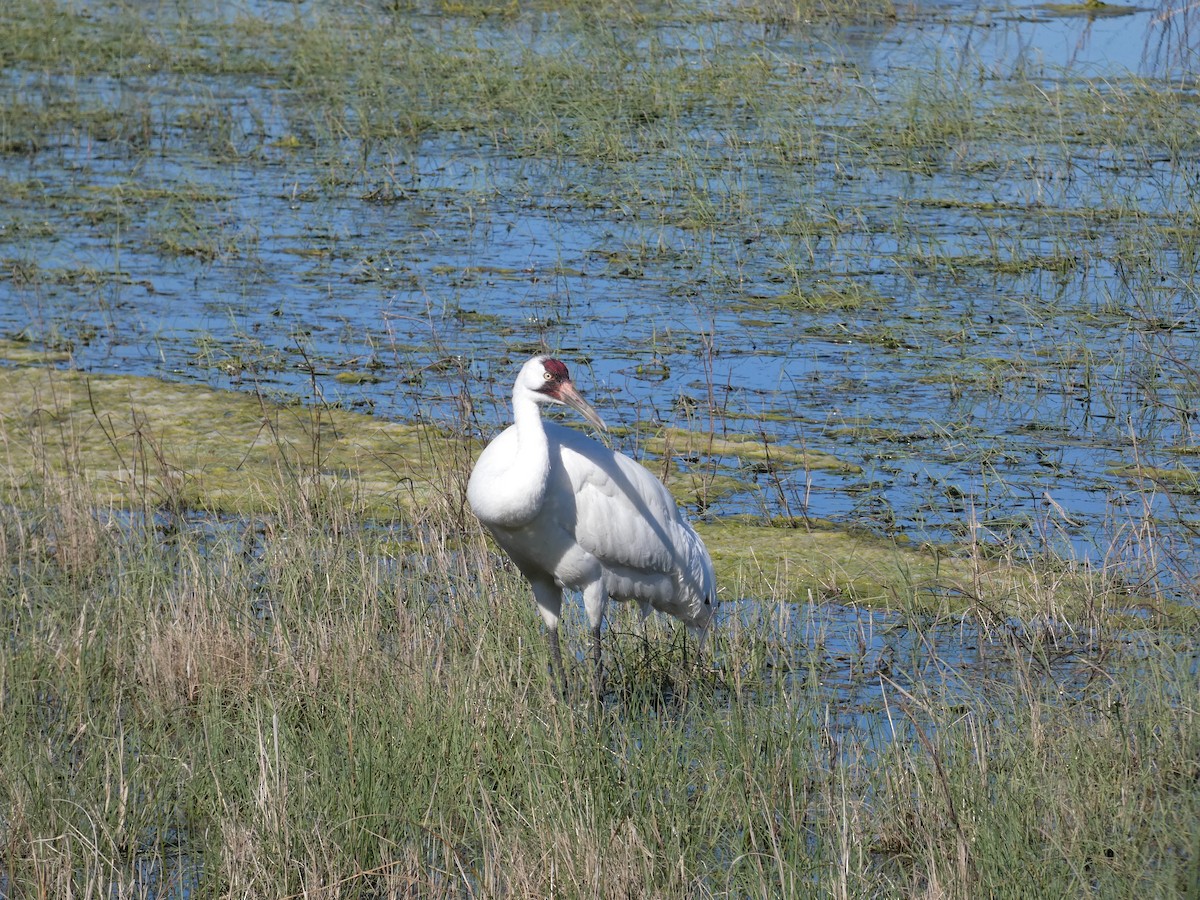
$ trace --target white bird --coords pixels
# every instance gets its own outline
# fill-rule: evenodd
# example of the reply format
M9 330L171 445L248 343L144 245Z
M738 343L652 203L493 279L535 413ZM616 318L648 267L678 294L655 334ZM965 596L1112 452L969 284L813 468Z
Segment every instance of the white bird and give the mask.
M603 420L575 389L565 364L548 356L536 356L523 365L515 381L512 397L514 422L484 449L471 475L466 494L473 511L531 584L533 597L546 626L552 665L564 694L566 689L558 632L564 588L581 592L591 628L594 669L593 691L598 698L601 685L601 625L609 599L638 602L644 619L652 607L680 620L702 639L718 602L713 564L701 538L682 516L665 486L641 464L574 430L541 420L541 406L561 403L576 409L596 428L607 430Z

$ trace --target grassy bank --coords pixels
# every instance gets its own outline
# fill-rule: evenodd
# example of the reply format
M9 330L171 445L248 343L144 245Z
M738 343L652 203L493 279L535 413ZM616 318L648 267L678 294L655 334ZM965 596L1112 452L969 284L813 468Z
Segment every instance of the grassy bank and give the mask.
M1188 629L1130 630L1096 618L1006 624L1003 615L931 616L924 589L897 576L885 581L898 611L830 617L795 601L805 577L768 583L728 559L745 547L713 525L705 534L721 554L725 596L762 598L728 605L700 669L685 667L678 635L657 627L646 655L630 614L617 613L606 639L611 691L599 713L554 699L542 635L524 583L496 557L474 524L443 505L396 503L390 517L370 516L365 492L306 494L296 466L247 463L242 479L272 503L200 516L162 503L152 478L112 491L65 407L39 414L74 438L66 457L91 461L92 470L30 465L0 513L6 651L0 659L0 881L7 897L160 896L170 886L197 896L389 897L410 896L1075 895L1186 895L1200 876L1193 838L1200 823L1198 663ZM175 453L171 385L157 385L152 413L129 406L130 380L94 385L88 418L114 426L121 408L159 438L161 464ZM1004 588L1016 601L1037 605L1062 573L1034 567ZM820 541L769 550L759 527L758 555L821 558ZM319 439L287 440L278 431L270 452L310 459ZM342 442L355 444L354 416L337 421ZM896 548L889 571L922 557ZM569 617L570 647L584 631ZM261 406L266 421L285 411Z
M191 896L834 896L1187 895L1200 877L1194 839L1200 820L1200 717L1194 644L1164 631L1066 646L1015 632L983 636L960 624L959 637L981 642L977 654L943 656L931 620L901 616L889 627L911 639L870 653L848 633L797 641L797 607L781 599L730 612L701 671L682 670L678 644L659 631L648 660L626 616L608 634L612 693L599 716L553 699L542 638L524 586L477 541L448 543L435 527L404 535L292 503L271 516L166 527L95 513L94 499L63 486L54 505L2 514L6 649L0 661L0 878L8 897L159 896L167 883L190 885ZM864 690L869 702L847 702L851 689Z

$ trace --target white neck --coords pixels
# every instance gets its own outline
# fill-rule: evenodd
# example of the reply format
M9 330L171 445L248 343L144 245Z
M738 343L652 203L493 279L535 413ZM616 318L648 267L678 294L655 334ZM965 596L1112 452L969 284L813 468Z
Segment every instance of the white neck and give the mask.
M515 389L513 399L514 423L517 429L518 441L517 458L511 467L513 487L524 499L530 517L541 507L546 492L550 466L548 443L539 403L526 392Z
M468 488L471 504L479 518L490 526L518 527L527 523L540 511L545 497L550 470L548 441L538 403L529 393L519 389L514 390L513 403L515 441L496 441L482 456Z

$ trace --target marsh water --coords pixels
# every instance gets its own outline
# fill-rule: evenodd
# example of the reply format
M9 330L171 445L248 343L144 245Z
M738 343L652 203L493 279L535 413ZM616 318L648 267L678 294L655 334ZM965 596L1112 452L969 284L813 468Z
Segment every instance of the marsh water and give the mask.
M239 29L310 28L328 11L317 4L217 3L191 13L167 4L128 8L166 48L107 61L79 59L64 68L6 63L0 79L10 110L0 162L0 334L86 371L138 373L349 406L389 418L462 423L487 437L506 424L509 381L525 355L546 349L562 356L631 454L664 423L790 445L835 456L836 466L791 468L733 458L678 460L732 474L735 486L690 499L693 513L816 517L921 539L982 538L1128 567L1133 579L1189 575L1198 510L1196 220L1200 165L1193 12L1183 8L917 3L848 23L739 15L737 4L660 9L579 32L554 10L448 12L437 5L359 10L397 29L397 58L423 47L536 72L550 83L615 54L608 90L631 98L593 111L568 94L540 108L539 92L562 84L531 84L528 116L486 76L464 72L444 98L415 87L412 107L345 86L346 121L322 133L311 83L287 67L285 46L265 39L261 74ZM104 4L72 19L74 29L104 27ZM187 52L172 58L171 35L186 35Z
M1118 569L1141 590L1194 600L1198 498L1200 116L1195 5L868 3L831 10L769 0L526 4L467 2L13 2L0 8L0 360L145 375L467 429L484 439L506 425L511 377L531 352L559 354L627 452L653 459L667 435L750 436L711 453L674 450L675 465L703 475L681 497L692 515L716 520L741 512L797 522L808 517L919 541L982 540L1002 554L1050 551ZM928 710L983 709L1004 719L1019 695L1058 702L1107 677L1102 652L1123 641L1136 665L1143 641L1187 644L1187 635L1092 635L1051 621L983 623L852 606L748 599L723 606L723 638L760 656L719 658L720 693L769 709L799 697L831 755L869 765L928 725ZM112 896L189 896L203 889L205 835L190 835L173 782L152 772L140 776L169 807L116 853L133 859L127 882L107 880ZM183 512L188 535L236 549L255 618L270 615L270 579L257 579L252 522ZM97 727L63 727L71 760L113 744L101 717ZM171 729L163 772L193 775ZM194 698L182 694L165 715L189 720ZM29 829L30 843L50 847L61 829ZM159 525L132 514L118 524L159 534ZM1169 798L1170 781L1149 750L1157 787ZM1166 729L1148 729L1148 749L1169 742ZM1180 647L1194 676L1195 647ZM0 897L15 889L0 872Z

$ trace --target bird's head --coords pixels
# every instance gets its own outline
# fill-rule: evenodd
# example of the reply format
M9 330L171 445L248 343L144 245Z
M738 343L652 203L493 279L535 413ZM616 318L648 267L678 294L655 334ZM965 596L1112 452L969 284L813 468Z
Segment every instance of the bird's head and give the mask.
M576 410L590 423L602 431L607 431L607 426L597 412L578 392L572 382L566 365L554 358L547 356L538 356L529 360L521 369L514 386L514 399L519 395L529 396L538 404L564 404Z

